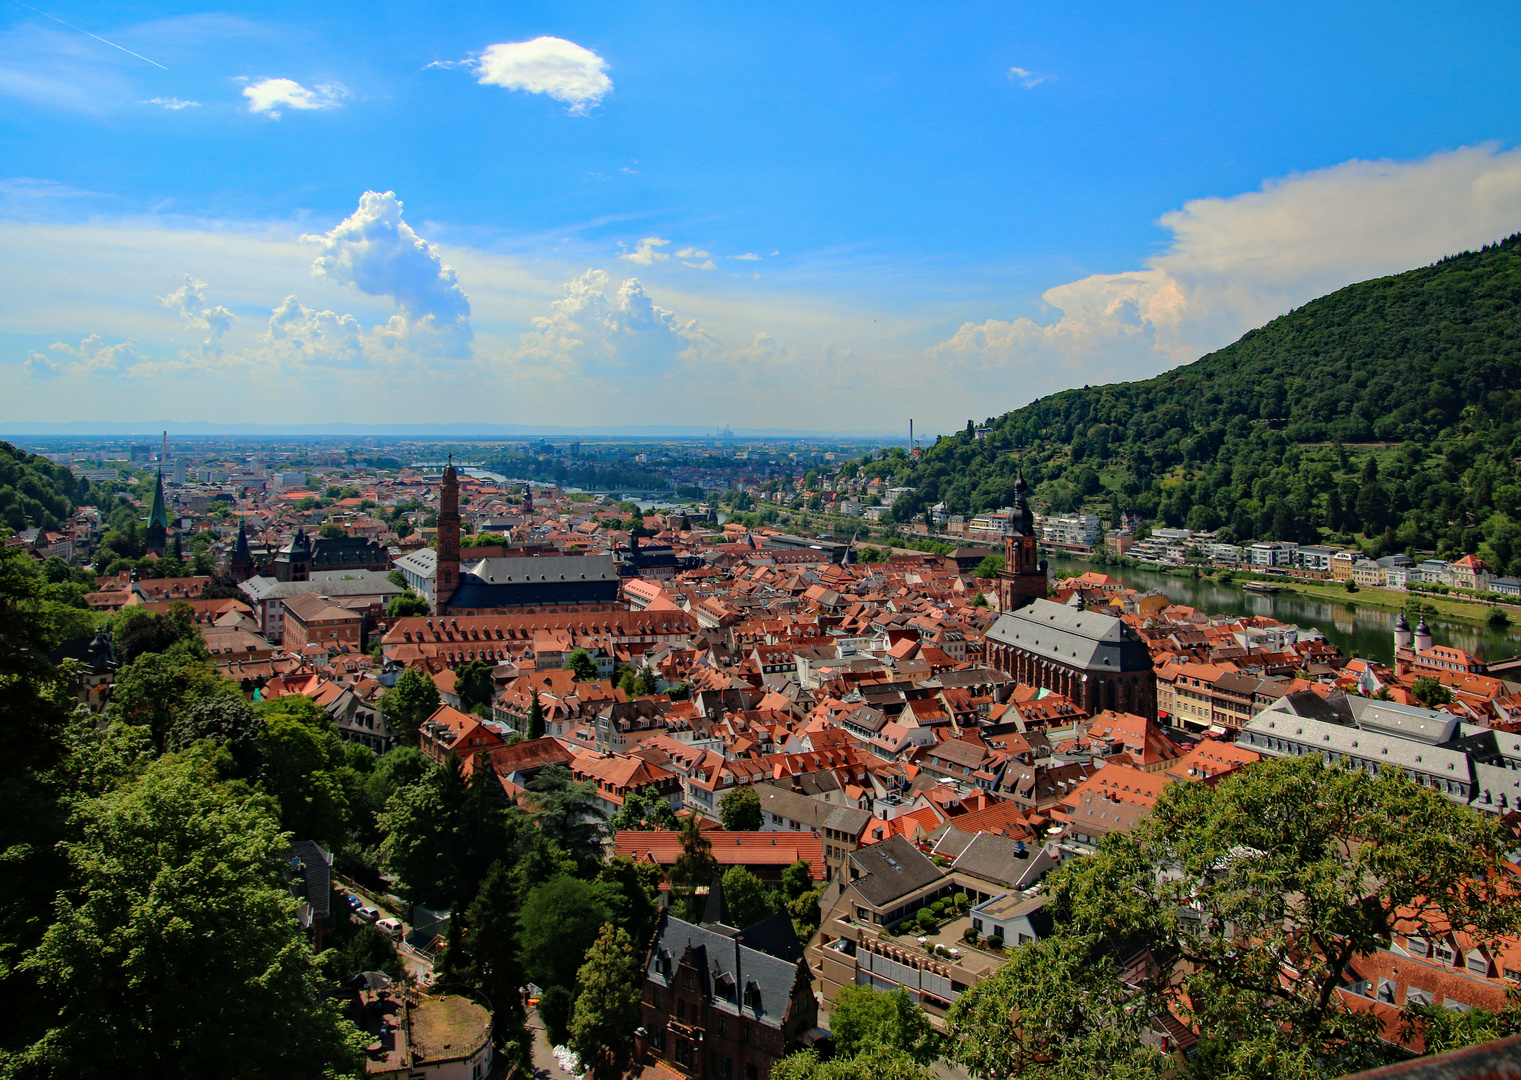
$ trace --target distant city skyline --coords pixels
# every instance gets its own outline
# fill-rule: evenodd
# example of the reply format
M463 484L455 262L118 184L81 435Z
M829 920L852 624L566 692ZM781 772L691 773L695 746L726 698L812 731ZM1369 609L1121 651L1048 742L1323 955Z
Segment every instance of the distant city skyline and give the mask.
M1340 6L1092 4L1058 10L1004 5L870 6L495 5L467 2L444 9L250 4L234 15L167 3L8 8L0 25L0 379L0 433L177 420L293 430L310 425L465 425L577 430L712 429L801 434L946 432L1070 386L1145 378L1206 353L1315 296L1521 231L1521 12L1513 4Z

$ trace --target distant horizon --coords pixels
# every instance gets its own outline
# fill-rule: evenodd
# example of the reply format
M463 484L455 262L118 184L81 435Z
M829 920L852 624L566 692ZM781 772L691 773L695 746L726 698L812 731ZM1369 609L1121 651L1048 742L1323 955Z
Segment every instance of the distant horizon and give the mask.
M734 429L727 435L716 434L710 429L671 425L585 427L581 428L547 425L430 424L403 425L334 423L306 425L219 424L199 421L179 422L161 421L148 425L126 422L74 421L63 423L34 422L22 423L0 421L0 440L12 437L39 438L160 438L166 431L170 438L309 438L313 439L376 438L422 441L512 441L541 438L576 439L672 439L719 442L750 440L856 441L885 443L908 442L907 431L899 433L773 429ZM920 434L916 428L915 441L921 448L947 432Z

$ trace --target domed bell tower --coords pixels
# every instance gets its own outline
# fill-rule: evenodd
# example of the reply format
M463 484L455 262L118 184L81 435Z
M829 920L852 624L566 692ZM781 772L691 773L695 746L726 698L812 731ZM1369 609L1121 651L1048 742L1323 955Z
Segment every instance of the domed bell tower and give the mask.
M443 614L459 583L461 524L459 509L458 477L452 462L452 453L442 476L440 492L440 508L437 520L435 590L435 613Z
M1014 513L1010 525L1011 532L1005 542L1005 567L998 575L998 592L1001 610L1010 611L1022 606L1032 600L1046 597L1048 592L1047 564L1040 559L1033 514L1029 508L1026 495L1027 484L1021 471L1016 479Z

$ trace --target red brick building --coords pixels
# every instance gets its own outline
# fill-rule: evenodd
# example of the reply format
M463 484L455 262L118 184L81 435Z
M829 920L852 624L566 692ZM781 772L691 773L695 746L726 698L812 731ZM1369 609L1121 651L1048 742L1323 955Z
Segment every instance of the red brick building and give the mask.
M310 644L327 646L360 645L363 614L338 605L328 597L317 593L307 593L287 598L282 602L285 609L283 637L283 644L289 651L298 651Z

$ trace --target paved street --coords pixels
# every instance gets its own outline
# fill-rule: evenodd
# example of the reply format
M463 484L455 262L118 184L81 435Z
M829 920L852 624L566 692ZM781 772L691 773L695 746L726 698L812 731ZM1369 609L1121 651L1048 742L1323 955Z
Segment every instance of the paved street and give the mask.
M555 1058L542 1023L535 1010L529 1013L527 1023L534 1036L533 1058L535 1075L540 1080L575 1080L574 1076L562 1069Z

